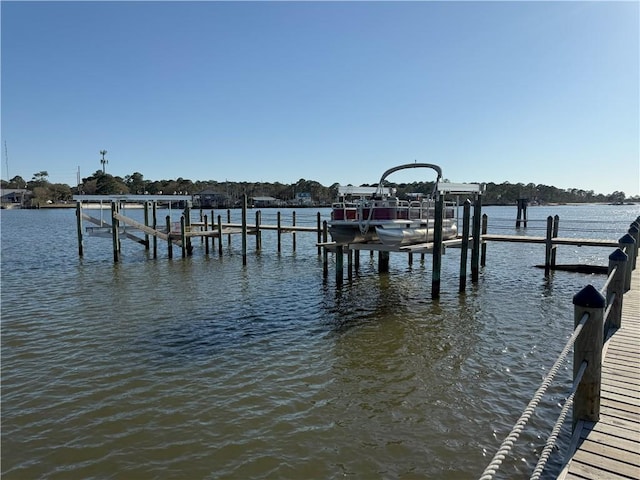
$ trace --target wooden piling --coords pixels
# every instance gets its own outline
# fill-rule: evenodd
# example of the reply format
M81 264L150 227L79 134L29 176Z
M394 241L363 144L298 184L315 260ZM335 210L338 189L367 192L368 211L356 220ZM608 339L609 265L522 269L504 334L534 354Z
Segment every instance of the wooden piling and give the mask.
M206 234L208 231L208 216L205 214L203 217L203 227L205 235L203 236L205 248L205 254L208 255L209 253L209 238Z
M216 228L215 225L215 221L214 210L212 209L210 213L211 225L211 231L214 232ZM215 250L215 236L211 236L211 247L212 251ZM222 241L221 237L218 237L218 241Z
M559 227L559 215L555 215L553 221L552 238L554 239L558 237ZM555 269L556 264L556 260L557 246L554 246L551 251L551 256L550 261L552 270L553 269Z
M517 211L516 228L520 228L521 220L523 221L523 225L526 229L527 225L527 211L528 199L521 198L517 200Z
M461 251L459 285L459 292L464 292L466 288L467 266L469 242L470 214L471 203L469 199L467 199L464 204L463 209L463 225L462 238Z
M180 223L181 245L182 258L185 258L187 255L187 245L186 228L186 224L185 215L182 215L181 218Z
M316 220L317 230L317 252L318 256L320 256L322 252L322 248L319 244L322 242L321 223L321 216L320 212L317 212Z
M483 241L481 243L481 251L480 266L485 268L486 264L487 243ZM482 214L481 231L481 236L487 235L488 223L488 218L487 214Z
M336 286L339 286L343 284L343 270L344 264L343 266L344 261L343 256L343 246L337 245L335 252L336 274Z
M144 201L144 225L148 227L150 226L150 221L149 214L150 216L149 207L150 207L149 202ZM150 250L150 243L149 234L145 231L144 240L145 250Z
M230 224L231 222L231 213L230 209L227 209L227 223ZM231 234L228 234L227 239L229 248L231 245Z
M553 226L554 220L552 216L548 216L547 221L547 225L545 241L545 264L544 262L545 272L544 274L546 278L550 275L552 250L553 250L554 246L552 242L553 235Z
M222 224L221 215L218 215L218 222L217 226L218 236L218 248L219 256L223 256L223 251L222 230Z
M82 213L82 209L81 202L77 200L76 205L77 234L78 242L78 249L79 257L83 257L83 234Z
M479 280L479 265L481 241L481 217L482 199L481 195L477 195L475 201L473 216L472 238L473 238L471 262L472 282L475 283Z
M119 208L117 202L113 201L111 204L111 212L112 216L111 220L112 230L113 252L114 263L117 263L119 260L120 244L119 237L119 222L116 217L115 214L119 213Z
M261 222L261 210L257 210L255 213L255 222L256 230L255 234L256 238L256 252L260 252L262 248L262 233L260 228Z
M247 195L243 193L242 206L242 253L243 265L246 266L247 264Z
M281 227L281 213L279 210L277 213L277 252L281 254L281 238L282 234Z
M158 230L157 219L157 202L153 200L152 205L152 215L153 229L157 231ZM157 258L158 240L157 235L153 235L152 241L153 243L153 258L155 259Z
M575 378L582 367L582 362L587 362L587 366L584 372L582 379L577 388L573 408L573 428L580 421L598 422L600 412L600 399L603 334L603 319L606 300L592 285L588 285L573 297L574 311L574 327L580 324L585 313L589 317L575 343L574 348L573 374Z
M167 238L168 258L173 258L173 244L171 238L171 219L170 215L167 215L165 220L166 222Z
M292 249L294 253L296 250L296 233L294 229L292 232ZM292 213L292 226L295 227L296 225L296 213L294 210Z
M390 253L386 251L379 251L378 254L378 272L381 273L386 273L389 271Z
M327 278L328 274L328 250L326 246L323 249L323 277ZM328 231L327 220L323 221L322 236L322 243L326 243L328 236Z
M438 193L435 203L434 226L434 231L433 250L432 255L433 259L432 264L432 286L431 297L435 299L439 298L440 294L441 273L443 245L442 243L443 239L442 230L443 224L444 202L444 195Z
M354 252L350 247L349 249L347 245L348 270L347 272L348 278L351 281L353 277L353 257Z

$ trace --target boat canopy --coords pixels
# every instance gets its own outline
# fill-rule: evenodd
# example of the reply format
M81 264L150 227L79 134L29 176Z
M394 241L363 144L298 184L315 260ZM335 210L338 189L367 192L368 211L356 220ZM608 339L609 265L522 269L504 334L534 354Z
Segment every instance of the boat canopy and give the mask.
M383 173L379 183L381 185L386 178L391 174L397 171L405 169L416 168L431 168L437 172L437 176L436 183L440 181L442 177L442 171L440 167L434 164L424 163L411 163L397 166L389 169Z

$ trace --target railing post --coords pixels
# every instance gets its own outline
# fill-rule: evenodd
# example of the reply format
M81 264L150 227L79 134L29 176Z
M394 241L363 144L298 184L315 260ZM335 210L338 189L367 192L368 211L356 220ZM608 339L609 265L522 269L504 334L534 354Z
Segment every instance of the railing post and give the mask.
M607 304L611 303L611 308L605 326L605 334L610 328L618 329L621 325L621 319L622 307L626 269L626 264L628 261L628 256L618 247L609 257L609 262L608 273L610 276L615 268L616 272L608 285L606 294L607 298Z
M635 239L635 249L633 258L631 258L632 264L632 269L634 270L636 269L636 265L638 253L638 247L640 244L640 230L637 224L634 221L628 231L628 233Z
M619 248L626 253L629 259L633 259L635 255L635 240L631 235L627 233L622 237L618 240ZM625 292L630 291L631 278L633 263L632 261L628 261L625 267Z
M597 422L599 420L600 406L601 371L603 339L603 320L606 300L592 285L587 285L573 297L574 311L574 327L579 324L586 313L589 317L575 343L574 348L573 374L575 378L581 368L583 362L587 363L582 379L577 388L573 408L573 430L579 421Z

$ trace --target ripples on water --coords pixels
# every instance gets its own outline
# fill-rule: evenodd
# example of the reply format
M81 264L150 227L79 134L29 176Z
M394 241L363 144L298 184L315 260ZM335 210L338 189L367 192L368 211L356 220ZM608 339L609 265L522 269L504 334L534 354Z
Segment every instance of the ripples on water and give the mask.
M168 260L161 243L159 260L154 260L138 245L123 240L123 262L113 266L109 240L86 238L84 259L78 259L73 211L3 211L2 220L2 478L337 478L478 478L554 361L572 329L571 297L588 282L600 287L604 277L557 272L548 281L532 265L543 262L543 246L490 244L487 267L463 297L456 294L459 250L449 250L443 262L442 299L430 300L430 259L408 266L403 255L392 255L390 275L377 275L377 262L362 254L360 271L339 290L331 277L323 281L321 260L316 256L315 235L297 234L298 252L291 254L291 236L283 237L283 254L275 253L275 235L264 231L262 254L249 253L247 268L243 268L237 238L221 259L216 252L207 257L197 241L193 258ZM528 478L570 383L570 365L566 366L512 455L501 469L502 478ZM607 250L567 248L559 251L559 258L606 264ZM619 231L604 238L618 238L638 212L631 207L618 207ZM613 217L608 207L557 207L569 216L580 212Z

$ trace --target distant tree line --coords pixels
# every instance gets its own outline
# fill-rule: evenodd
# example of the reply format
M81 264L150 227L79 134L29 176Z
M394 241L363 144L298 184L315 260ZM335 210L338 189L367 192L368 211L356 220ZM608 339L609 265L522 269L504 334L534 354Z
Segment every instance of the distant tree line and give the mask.
M66 184L48 182L48 172L44 171L35 173L29 182L18 176L14 177L8 181L0 179L0 188L5 189L27 189L33 193L33 202L42 204L48 201L58 203L72 200L73 194L197 194L206 190L228 197L231 204L246 193L249 197L260 196L269 196L284 201L294 200L297 193L309 193L315 205L328 205L337 197L338 183L326 187L316 181L301 179L292 184L257 182L220 182L212 180L195 182L180 177L174 180L146 180L140 172L135 172L122 178L99 170L83 179L80 185L73 187ZM541 204L552 203L587 203L602 202L609 203L640 202L640 196L628 197L621 191L615 191L609 194L596 194L593 190L572 189L561 189L554 186L504 182L500 184L491 182L486 184L486 191L483 197L484 205L512 205L522 197ZM393 183L389 181L386 186L396 188L398 196L402 198L412 193L432 194L434 182ZM362 186L375 186L375 184L363 184Z

